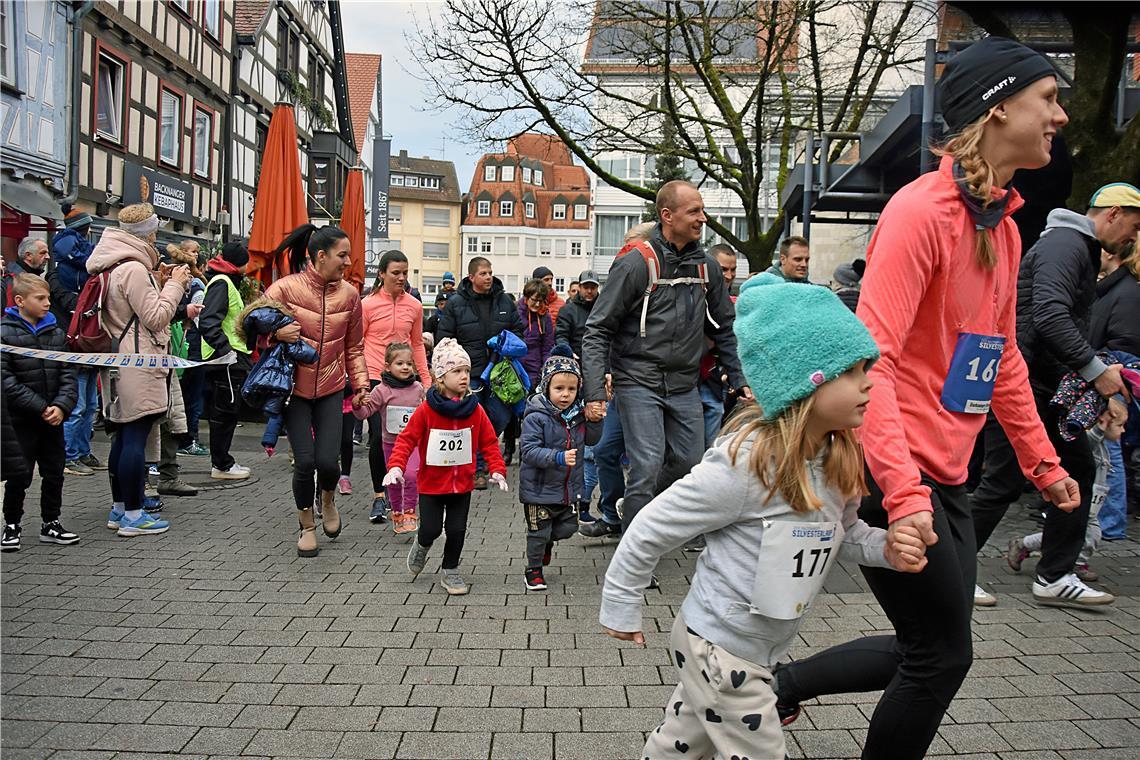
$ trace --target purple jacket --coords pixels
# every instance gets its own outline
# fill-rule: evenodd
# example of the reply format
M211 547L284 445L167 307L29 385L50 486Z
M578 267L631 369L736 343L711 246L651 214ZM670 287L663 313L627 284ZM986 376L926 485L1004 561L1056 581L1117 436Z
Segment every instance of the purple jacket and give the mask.
M523 338L528 349L527 354L519 360L536 386L541 374L542 367L555 345L553 324L549 314L539 315L529 310L525 301L520 299L517 307L518 313L524 327Z

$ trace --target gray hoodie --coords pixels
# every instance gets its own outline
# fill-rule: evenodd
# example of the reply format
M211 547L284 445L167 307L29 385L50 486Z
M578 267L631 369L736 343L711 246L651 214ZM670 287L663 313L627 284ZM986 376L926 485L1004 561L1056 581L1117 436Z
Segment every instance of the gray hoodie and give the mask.
M700 636L735 655L768 668L785 656L803 618L779 619L754 613L752 601L758 563L764 550L764 534L777 520L806 523L841 522L846 532L837 557L876 567L890 567L883 555L886 531L869 526L857 517L859 499L846 500L824 483L822 455L808 464L813 489L824 505L816 512L797 514L777 492L766 504L767 491L749 469L751 441L742 444L734 467L729 456L730 436L724 436L706 453L701 463L640 511L621 541L606 573L599 619L602 625L616 631L642 631L643 590L647 587L660 557L704 533L707 547L698 559L690 590L681 608L687 625ZM763 593L779 594L782 589L773 587Z

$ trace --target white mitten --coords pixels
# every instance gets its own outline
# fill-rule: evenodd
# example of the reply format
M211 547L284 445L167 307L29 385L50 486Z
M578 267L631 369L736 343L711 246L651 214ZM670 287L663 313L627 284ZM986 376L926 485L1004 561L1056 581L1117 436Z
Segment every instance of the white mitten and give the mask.
M489 479L493 482L503 491L509 491L509 486L504 476L499 473L492 473Z
M398 467L394 467L386 474L382 482L383 487L387 487L392 485L401 484L404 482L404 474L402 469Z

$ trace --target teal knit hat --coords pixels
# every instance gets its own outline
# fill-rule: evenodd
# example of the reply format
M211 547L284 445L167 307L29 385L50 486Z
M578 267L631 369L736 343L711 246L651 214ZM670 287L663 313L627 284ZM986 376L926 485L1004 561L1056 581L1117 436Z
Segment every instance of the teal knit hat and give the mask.
M809 396L821 385L837 377L863 359L874 361L879 357L879 351L867 329L845 305L827 288L807 283L788 282L775 275L764 273L747 280L741 288L734 325L743 372L766 420L777 419L792 403Z

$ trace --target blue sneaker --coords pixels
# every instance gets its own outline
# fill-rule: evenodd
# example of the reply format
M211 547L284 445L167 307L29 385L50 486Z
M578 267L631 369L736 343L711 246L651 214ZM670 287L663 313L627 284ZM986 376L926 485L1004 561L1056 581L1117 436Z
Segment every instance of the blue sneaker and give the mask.
M142 509L147 512L154 514L163 511L164 505L160 497L154 496L145 496L142 505Z
M132 521L124 514L120 519L120 525L116 535L124 537L131 537L141 535L158 534L166 532L169 528L169 522L153 516L144 511L137 520Z
M112 507L109 513L106 527L110 530L118 530L120 526L121 522L124 517L125 512Z

